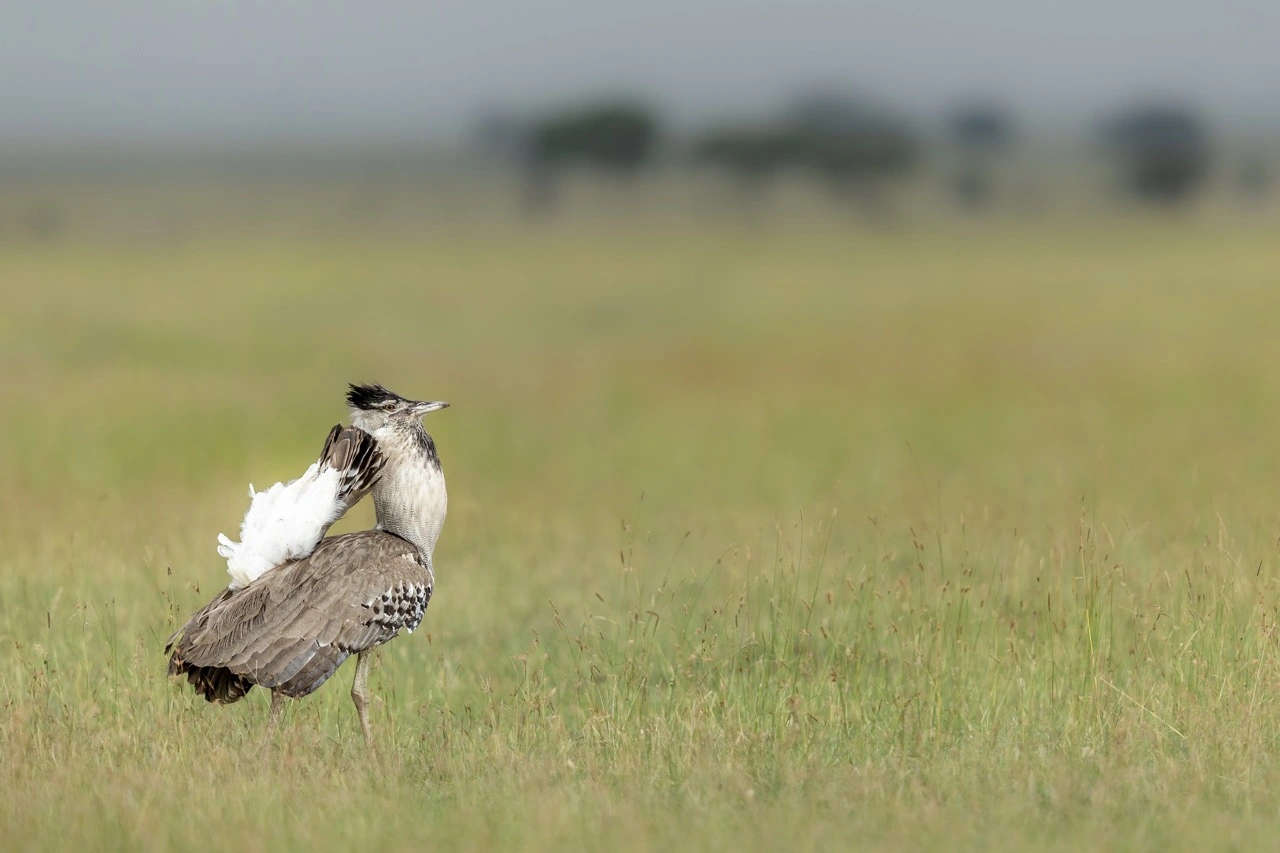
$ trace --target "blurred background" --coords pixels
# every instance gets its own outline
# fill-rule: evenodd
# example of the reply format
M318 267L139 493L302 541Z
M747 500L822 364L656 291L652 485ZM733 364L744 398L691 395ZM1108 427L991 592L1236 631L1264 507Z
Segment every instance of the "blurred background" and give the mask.
M661 537L698 529L685 551L692 567L781 512L908 517L933 486L1041 523L1093 483L1183 521L1247 465L1255 476L1279 468L1263 450L1277 393L1275 175L1280 161L1280 11L1270 2L1013 2L589 2L176 4L138 0L109 4L8 4L0 12L0 327L5 497L22 518L43 502L68 521L89 504L107 526L144 519L172 533L179 557L159 549L147 559L153 576L173 565L184 580L219 575L210 541L242 513L244 483L291 478L337 416L346 381L381 381L410 396L454 402L434 423L455 485L447 548L462 548L485 569L467 580L513 596L502 567L525 572L530 536L557 569L532 573L552 589L593 570L583 555L613 552L618 518L644 510ZM53 534L35 524L14 535L40 554Z
M1266 0L1240 0L1211 7L1191 2L972 3L803 2L753 5L719 0L633 4L404 2L181 5L136 1L107 5L69 0L58 4L16 3L0 12L0 178L0 238L8 242L82 239L176 241L229 231L428 233L432 227L534 220L745 221L762 224L817 216L857 227L898 227L939 218L1089 216L1117 207L1167 210L1198 204L1229 216L1258 216L1267 210L1276 166L1280 15Z
M189 443L221 426L231 482L243 479L249 445L271 458L301 438L286 425L332 409L346 380L380 378L412 395L451 399L489 425L462 448L465 480L499 498L518 485L502 471L581 467L631 498L659 471L630 459L645 443L599 448L608 465L581 457L580 433L602 436L651 425L682 447L723 446L747 423L758 426L743 442L787 444L795 425L832 432L831 447L787 450L829 478L754 477L693 449L673 471L686 510L708 483L746 479L738 499L774 508L779 497L838 503L828 488L857 456L839 431L883 417L894 446L868 445L869 457L893 456L919 416L942 436L957 425L928 413L947 393L994 417L976 389L1080 415L1089 405L1061 383L1105 363L1105 380L1151 386L1143 364L1158 364L1174 387L1228 362L1256 372L1265 358L1280 142L1280 11L1264 0L1206 6L1190 2L860 2L442 3L104 4L8 4L0 13L0 247L5 389L10 400L47 388L34 410L13 407L13 464L47 487L58 469L95 470L79 453L143 484L210 476ZM127 387L162 387L172 446L126 437L141 427ZM69 413L42 410L72 396L93 400L100 431L68 443ZM892 407L854 406L871 388L894 394ZM700 423L677 394L686 393L718 416ZM521 430L544 437L538 450L511 446ZM951 453L972 460L978 451L950 442ZM439 428L464 419L459 405Z
M860 483L900 481L912 453L929 478L970 489L993 477L994 435L1016 441L1071 482L1110 447L1126 462L1135 495L1173 474L1149 436L1236 453L1250 447L1272 385L1275 173L1280 164L1280 13L1272 3L1082 2L859 3L591 2L173 4L138 1L7 5L0 13L0 244L7 483L13 500L133 491L172 504L173 494L221 501L203 523L229 525L246 478L288 477L350 380L380 380L411 395L455 402L436 427L457 458L456 515L501 506L516 528L556 506L572 529L601 530L643 495L663 519L829 507L879 498Z

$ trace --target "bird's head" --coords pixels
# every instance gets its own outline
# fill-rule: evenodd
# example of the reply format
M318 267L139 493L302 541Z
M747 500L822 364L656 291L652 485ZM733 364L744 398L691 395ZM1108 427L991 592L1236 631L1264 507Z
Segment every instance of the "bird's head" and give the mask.
M449 403L436 401L425 402L406 399L380 385L352 385L347 395L352 425L372 434L378 439L389 430L402 430L421 427L420 418L424 415L447 407Z

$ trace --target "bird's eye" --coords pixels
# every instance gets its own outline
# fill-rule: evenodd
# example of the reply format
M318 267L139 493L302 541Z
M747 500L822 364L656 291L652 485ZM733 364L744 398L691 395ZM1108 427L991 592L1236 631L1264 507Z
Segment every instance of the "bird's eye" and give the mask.
M386 412L390 412L394 411L396 407L394 401L389 401L382 404L381 408Z

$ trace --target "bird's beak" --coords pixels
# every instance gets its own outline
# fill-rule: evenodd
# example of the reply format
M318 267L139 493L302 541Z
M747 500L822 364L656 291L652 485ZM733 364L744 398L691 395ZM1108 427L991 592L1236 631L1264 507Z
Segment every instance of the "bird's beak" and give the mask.
M411 410L415 416L421 416L425 414L447 408L450 404L446 402L438 401L432 401L430 402L421 402L415 403Z

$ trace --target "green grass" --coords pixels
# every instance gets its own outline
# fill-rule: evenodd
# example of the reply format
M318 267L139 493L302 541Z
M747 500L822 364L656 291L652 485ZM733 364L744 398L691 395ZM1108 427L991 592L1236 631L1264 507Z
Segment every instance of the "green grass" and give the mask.
M1204 223L1114 221L1059 229L995 225L876 235L840 227L771 231L584 228L453 233L360 242L232 238L157 245L11 244L0 250L0 783L5 849L882 849L1235 849L1268 845L1280 828L1280 661L1276 644L1280 502L1279 244L1271 233ZM438 589L422 630L386 646L373 676L376 755L363 748L343 671L265 737L266 695L217 709L166 679L162 639L226 581L213 537L238 525L247 486L295 476L317 454L347 381L361 378L455 406L429 420L448 472L452 510L436 555ZM369 524L364 506L342 528Z

